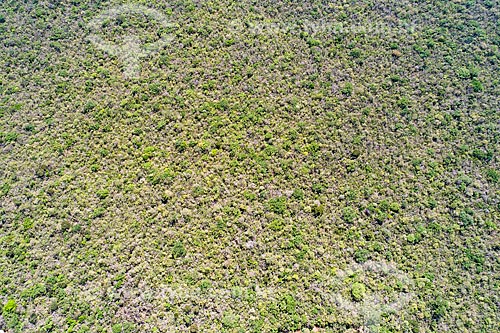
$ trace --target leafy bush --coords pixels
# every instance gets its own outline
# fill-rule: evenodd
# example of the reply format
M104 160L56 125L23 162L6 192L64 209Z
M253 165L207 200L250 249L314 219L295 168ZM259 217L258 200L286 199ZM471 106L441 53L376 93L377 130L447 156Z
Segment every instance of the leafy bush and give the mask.
M176 259L181 258L186 256L187 252L182 242L178 241L176 241L172 249L172 257Z
M350 55L351 57L356 58L360 58L361 56L361 50L359 49L353 49L352 51L351 49Z
M358 302L362 300L364 298L366 291L366 287L364 284L357 282L358 283L354 283L351 288L351 293L353 300Z
M355 222L353 221L357 218L357 214L356 209L355 209L352 207L345 207L342 212L342 216L345 222L350 223Z
M354 88L352 83L346 83L341 89L341 93L348 96L351 96L353 92Z
M468 226L473 224L474 223L474 219L470 212L464 211L462 211L459 216L461 222L462 222L464 226Z
M487 179L492 182L494 183L498 183L500 179L500 174L497 170L493 169L488 169L486 172Z
M14 132L10 132L4 133L6 132L0 132L0 143L5 143L12 142L16 141L19 135L18 133Z
M474 92L482 92L484 90L484 86L483 85L479 80L475 79L473 79L472 82L472 87Z
M325 209L323 205L314 205L312 208L312 212L314 216L318 217L322 215L324 213L324 209Z
M148 160L152 158L154 155L156 151L156 148L152 146L147 146L149 147L144 148L143 152L142 157L144 160Z
M354 253L354 257L357 263L363 263L367 261L370 254L370 251L366 249L359 249Z
M281 231L284 227L284 221L281 219L273 219L269 224L269 228L274 231Z
M437 297L435 300L431 301L430 305L432 313L432 317L434 320L438 320L445 316L449 307L449 302L445 300L441 297Z
M33 286L33 287L25 289L21 294L21 298L26 298L31 300L44 295L48 292L47 291L46 286L43 284L37 284Z
M183 152L187 149L188 145L185 141L181 140L177 140L175 143L175 147L178 152Z
M464 67L462 67L458 69L457 74L460 78L465 79L470 78L471 75L468 69Z
M320 194L324 192L325 188L325 186L321 183L314 183L312 186L312 191L317 194Z
M15 312L17 308L17 304L15 300L13 299L9 299L3 307L3 313L11 313Z
M297 303L294 297L290 294L285 294L282 298L279 304L280 309L286 313L290 314L294 314L296 311Z
M322 43L318 40L311 37L307 39L307 44L312 47L315 46L320 46L321 44Z
M101 199L104 199L108 197L109 195L109 190L105 189L101 189L103 190L99 190L96 192L97 196Z
M485 161L488 162L492 160L493 158L493 152L488 150L486 151L484 151L480 149L474 149L472 155L479 160Z
M300 189L295 189L293 192L292 196L296 199L298 200L302 200L304 197L304 191Z
M222 323L223 327L228 328L235 328L238 326L240 318L238 316L231 312L225 312L222 318Z
M95 219L96 218L102 217L105 214L106 210L104 207L99 207L95 209L94 210L91 215L91 218Z
M85 105L83 111L84 113L88 113L92 111L96 108L97 104L93 101L88 101Z
M268 206L270 210L271 211L277 214L281 214L281 215L285 213L287 208L286 198L284 197L276 197L278 198L273 198L268 201Z
M410 105L410 99L407 97L403 97L398 100L397 105L402 109L408 109L408 108Z
M118 323L113 325L112 328L112 333L130 333L137 332L133 323L126 322L124 323Z
M401 208L400 204L396 203L397 202L392 202L389 207L390 210L395 213L399 212L401 209Z

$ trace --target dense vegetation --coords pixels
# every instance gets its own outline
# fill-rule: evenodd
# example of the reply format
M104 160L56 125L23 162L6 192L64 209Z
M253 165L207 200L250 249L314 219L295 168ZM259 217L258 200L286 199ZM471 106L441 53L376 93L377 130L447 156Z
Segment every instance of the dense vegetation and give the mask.
M0 15L0 329L13 332L500 332L499 148L500 128L500 5L497 0L373 1L171 0L135 1L160 11L173 25L167 28L139 15L123 15L97 33L116 43L126 32L138 35L145 44L168 34L174 39L157 53L142 59L140 78L125 78L121 61L87 41L89 21L118 2L73 0L1 0Z

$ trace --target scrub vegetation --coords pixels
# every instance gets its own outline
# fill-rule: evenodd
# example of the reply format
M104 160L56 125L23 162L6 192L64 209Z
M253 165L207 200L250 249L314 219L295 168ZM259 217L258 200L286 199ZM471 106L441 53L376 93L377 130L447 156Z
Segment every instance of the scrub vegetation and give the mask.
M0 13L0 330L15 332L500 332L500 239L498 233L500 214L499 140L500 136L500 5L498 0L388 1L155 0L133 2L159 11L172 25L167 27L140 15L126 13L104 23L98 34L118 44L122 35L134 34L147 44L167 35L174 38L157 52L141 59L140 77L125 78L122 60L101 50L86 39L91 19L120 3L107 1L63 0L1 0ZM377 263L388 263L394 271L369 270ZM375 298L388 305L379 309Z

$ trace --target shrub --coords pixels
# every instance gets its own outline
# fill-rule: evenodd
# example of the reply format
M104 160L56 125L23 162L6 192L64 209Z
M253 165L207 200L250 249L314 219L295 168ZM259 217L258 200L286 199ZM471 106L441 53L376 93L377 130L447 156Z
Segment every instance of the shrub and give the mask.
M465 79L470 78L471 75L468 69L464 67L462 67L458 69L457 74L460 78Z
M350 223L354 222L357 216L356 210L352 207L345 207L342 212L342 216L345 222Z
M307 39L307 43L310 47L319 46L321 45L321 42L318 40L311 37Z
M493 153L490 151L489 150L487 151L486 152L480 149L474 149L472 155L479 160L486 161L486 162L491 161L493 157Z
M106 210L104 209L106 208L100 207L98 208L96 208L93 212L91 216L91 218L98 218L103 216Z
M412 244L416 243L418 240L416 235L414 234L408 234L407 237L407 241Z
M165 170L155 170L146 177L148 181L152 183L153 185L157 185L162 183L168 180L172 180L175 176L175 173L171 170L167 168L163 169Z
M493 169L488 169L486 172L487 179L492 182L494 183L498 183L500 178L500 174L497 170Z
M122 323L114 324L112 327L112 333L131 333L136 331L134 325L131 323L125 322L127 323Z
M18 137L18 133L14 132L10 132L4 133L5 132L0 132L0 143L4 143L16 141Z
M469 66L468 70L470 74L471 79L472 78L476 78L479 74L480 71L479 68L473 66Z
M384 199L380 202L378 207L382 212L386 212L390 209L390 205L389 201Z
M312 208L312 212L314 216L318 217L322 215L324 212L324 206L322 205L314 205Z
M32 229L34 225L33 219L29 218L25 218L23 222L23 229L26 230Z
M66 220L65 220L61 222L61 231L64 232L68 231L71 227L71 224Z
M29 123L30 124L26 124L24 127L25 130L29 132L33 132L35 128L35 126L34 125Z
M98 105L93 101L88 101L85 105L83 111L85 112L83 113L88 113L95 109L95 107Z
M358 283L354 283L351 288L351 293L353 300L358 302L362 300L363 299L366 292L366 288L364 284L357 282Z
M472 82L472 87L474 92L482 92L484 89L483 85L479 80L475 79Z
M3 307L3 313L13 313L15 312L17 308L17 304L15 300L11 299L9 299L5 305Z
M9 192L11 188L11 185L7 183L4 183L0 185L0 198L7 195Z
M283 296L279 305L280 309L285 312L289 314L293 314L297 311L296 310L297 303L293 295L287 294Z
M376 215L375 216L375 220L379 223L383 223L388 217L387 213L386 213L382 211L378 210Z
M108 197L109 195L109 191L106 189L102 189L104 190L99 190L96 192L97 196L101 199L104 199Z
M30 299L34 299L41 296L45 295L47 293L47 289L44 284L36 284L30 288L26 289L21 293L21 297L23 298Z
M176 259L181 258L186 256L187 252L182 242L178 241L174 244L172 251L172 257Z
M258 196L254 193L247 190L243 192L244 197L248 200L252 201L256 199L257 197Z
M225 312L222 318L222 325L226 328L235 328L238 326L239 320L239 316L236 315L231 312Z
M430 305L432 313L432 317L434 320L438 320L443 317L446 313L449 306L449 303L441 298L442 297L438 297L430 303Z
M363 263L367 261L370 254L370 251L366 249L360 249L355 252L354 257L355 261L359 263Z
M286 210L287 206L286 205L286 198L284 197L276 197L278 198L273 198L268 201L268 206L271 211L277 214L284 214Z
M182 140L177 140L175 143L175 147L178 152L184 152L187 148L188 146L186 142Z
M231 46L235 44L237 42L233 39L228 39L224 41L224 45L228 47L229 46Z
M438 204L438 202L433 198L429 198L427 202L427 206L432 209L436 208Z
M459 216L460 219L464 226L468 226L473 224L474 223L474 219L472 215L465 211L462 211Z
M271 230L276 231L281 231L284 227L284 221L281 219L275 219L271 221L268 226Z
M422 58L426 58L430 56L430 52L421 45L416 44L415 46L414 44L414 49Z
M399 99L397 103L398 107L400 107L402 109L408 109L408 108L410 105L410 99L407 97L403 97Z
M154 156L156 149L156 148L152 146L147 146L149 147L144 148L143 155L142 153L142 157L144 160L148 160L150 159Z
M348 96L351 96L353 91L353 87L352 83L346 83L341 89L341 93Z
M295 199L300 200L302 200L304 197L304 192L300 189L295 189L292 195Z
M394 202L390 204L389 208L391 211L396 213L400 211L401 207L398 203Z
M312 191L315 193L319 194L323 192L325 188L326 187L322 184L320 183L316 183L312 185Z
M350 55L351 57L356 58L360 58L361 56L361 50L359 49L353 49L352 51L351 49Z

